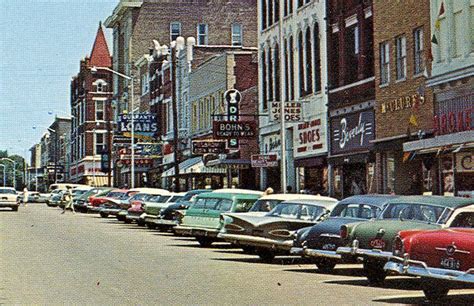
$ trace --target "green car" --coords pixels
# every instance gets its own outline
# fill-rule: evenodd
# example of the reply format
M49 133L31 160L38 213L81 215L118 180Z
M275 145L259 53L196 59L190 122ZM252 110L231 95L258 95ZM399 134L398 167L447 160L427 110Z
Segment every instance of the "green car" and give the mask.
M186 211L184 216L180 225L176 226L173 230L178 234L189 236L194 236L202 247L210 246L214 242L219 240L217 236L221 229L223 223L221 221L221 213L230 212L247 212L260 197L260 194L225 193L210 192L199 194L196 199L194 204Z
M384 209L377 219L363 222L352 223L341 226L340 236L344 241L345 246L337 248L337 253L346 258L358 259L363 261L365 273L370 283L375 284L382 283L386 276L386 273L383 268L386 262L393 256L392 251L392 245L399 231L417 229L436 229L449 226L448 222L449 218L456 209L472 205L474 205L474 199L461 198L455 197L431 196L402 196L388 201Z

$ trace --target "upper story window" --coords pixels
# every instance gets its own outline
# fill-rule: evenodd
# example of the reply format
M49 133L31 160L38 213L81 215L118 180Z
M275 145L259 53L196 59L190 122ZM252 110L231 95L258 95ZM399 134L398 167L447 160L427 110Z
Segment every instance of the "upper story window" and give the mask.
M198 36L197 44L200 45L207 45L208 43L208 25L206 24L198 24L197 29L197 38Z
M105 134L101 133L95 133L95 150L94 155L97 155L102 153L105 147Z
M396 38L396 76L397 80L405 79L406 77L406 37L404 36L400 36Z
M307 0L298 0L297 5L298 3L298 8L303 6Z
M149 89L149 78L147 73L146 73L142 75L141 82L141 89L142 95L148 93Z
M181 23L179 22L172 22L170 25L170 41L174 41L178 38L177 37L181 36Z
M381 85L386 84L389 82L389 67L390 53L389 44L388 42L384 42L380 44L380 83Z
M267 27L267 9L266 0L261 0L261 17L260 15L261 20L261 24L262 30L266 29Z
M104 101L95 100L95 120L97 121L101 121L105 120L105 105Z
M107 84L104 80L100 79L99 79L92 83L94 84L91 85L95 86L95 91L98 93L102 93L107 91Z
M414 73L415 75L419 74L423 71L424 67L423 48L423 30L422 28L418 28L413 32L414 52Z
M242 26L239 24L232 24L232 46L241 46L242 44Z

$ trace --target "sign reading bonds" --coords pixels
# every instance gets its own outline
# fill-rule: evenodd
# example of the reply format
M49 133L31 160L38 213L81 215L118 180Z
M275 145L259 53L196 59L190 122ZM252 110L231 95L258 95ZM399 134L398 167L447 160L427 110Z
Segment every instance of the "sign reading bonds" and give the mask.
M147 113L135 113L133 117L134 121L134 134L135 138L148 140L152 140L155 134L158 130L157 120L155 114ZM131 137L132 125L131 121L132 117L131 114L121 114L119 118L118 124L118 128L119 132L126 136Z
M234 89L230 89L232 90L227 90L224 94L224 98L227 103L228 120L231 121L238 121L239 119L239 108L238 106L241 100L242 99L241 94L238 90ZM230 138L232 139L228 139L228 147L231 148L238 148L239 144L238 139L234 138Z
M300 102L286 102L284 103L285 115L285 121L288 122L297 122L302 121L302 103ZM275 102L271 102L270 119L270 121L278 121L280 120L281 108L281 103L278 101L273 101Z
M278 165L278 156L275 154L268 154L266 155L259 154L255 155L251 155L251 166L256 168L277 167Z
M213 135L215 139L233 139L231 138L240 139L244 139L253 138L257 136L257 125L255 121L213 121Z
M193 141L192 144L192 153L196 155L201 155L211 153L217 154L224 153L225 149L225 141L205 140L203 141Z

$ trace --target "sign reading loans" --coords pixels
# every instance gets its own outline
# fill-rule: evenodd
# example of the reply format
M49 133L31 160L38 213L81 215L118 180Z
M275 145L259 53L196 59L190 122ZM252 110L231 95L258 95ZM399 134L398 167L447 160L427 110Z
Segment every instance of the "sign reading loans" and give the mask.
M261 154L256 154L258 155L251 155L251 166L256 168L277 167L278 165L278 156L275 154L269 154L265 155Z
M360 150L369 148L371 146L370 141L374 139L375 133L374 134L375 119L373 110L367 110L365 111L348 114L344 116L331 118L331 128L332 132L331 143L331 151L335 154Z
M255 121L213 121L213 133L215 139L230 139L234 138L239 139L245 139L257 137L257 125Z
M307 157L324 153L327 151L325 131L326 127L325 121L325 115L320 115L314 119L297 125L294 130L294 157L296 158Z
M134 121L134 133L135 138L147 140L153 140L155 134L158 130L156 115L149 113L135 113L133 117ZM119 118L118 125L118 129L124 136L131 137L132 125L132 118L131 114L122 114Z

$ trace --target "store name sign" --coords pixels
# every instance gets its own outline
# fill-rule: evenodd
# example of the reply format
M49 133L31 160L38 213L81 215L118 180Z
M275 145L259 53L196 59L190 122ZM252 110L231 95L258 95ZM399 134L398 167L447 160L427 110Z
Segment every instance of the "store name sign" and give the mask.
M469 108L471 109L467 109L455 112L450 112L434 116L434 121L433 125L434 127L435 135L441 135L460 132L464 131L473 130L474 128L473 120L474 120L473 114L474 108Z
M383 114L390 112L393 112L413 108L418 106L416 105L422 105L425 103L425 99L423 95L417 93L410 96L399 97L399 98L386 102L382 102L380 111Z
M268 154L266 155L260 154L256 155L251 155L251 166L256 168L277 167L278 165L278 156L275 154Z
M302 121L302 103L300 102L286 102L284 103L285 113L285 121L288 122L297 122ZM278 121L280 120L281 110L281 103L279 102L271 102L270 117L270 121Z
M152 140L155 134L158 130L158 126L156 116L155 114L147 113L136 113L133 117L134 121L133 123L134 137L141 139ZM124 136L130 137L132 130L132 116L129 114L123 114L119 116L118 126L119 132L123 133Z
M213 121L213 131L215 139L229 139L233 138L240 139L246 138L247 139L257 137L257 125L255 121Z
M347 151L351 151L355 149L360 149L370 147L370 140L374 140L374 114L372 110L367 111L350 114L341 118L339 117L332 119L331 130L332 128L332 139L331 141L332 145L331 149L333 153L341 153Z
M298 124L294 131L294 157L300 157L322 153L326 152L325 130L326 128L323 117L322 115L321 117L313 120Z
M467 153L460 153L456 154L457 164L457 172L474 172L474 154L469 152Z

